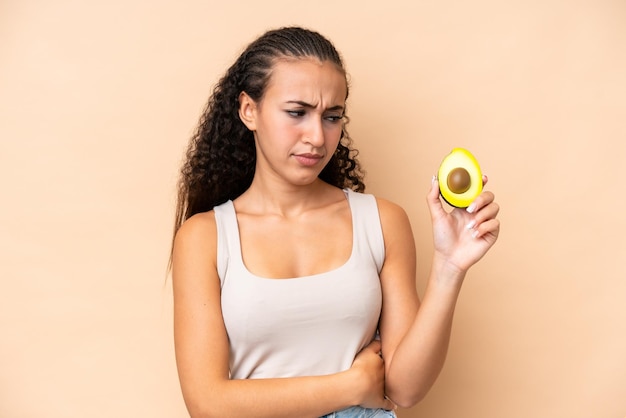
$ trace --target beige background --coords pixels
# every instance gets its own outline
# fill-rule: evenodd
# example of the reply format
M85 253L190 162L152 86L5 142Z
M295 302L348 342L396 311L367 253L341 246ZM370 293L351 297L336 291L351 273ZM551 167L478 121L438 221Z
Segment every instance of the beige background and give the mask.
M185 417L174 365L171 326L171 288L164 275L169 248L177 170L183 150L212 85L245 44L269 27L298 23L321 31L333 39L344 55L352 80L350 127L368 172L368 191L401 203L409 213L418 241L419 287L422 291L432 245L424 195L441 159L453 146L466 146L479 158L501 205L502 236L494 250L470 273L459 301L449 361L426 401L399 416L436 418L621 417L626 415L625 197L626 117L626 4L623 0L471 1L336 1L300 2L275 0L242 2L117 0L105 2L2 0L0 4L0 264L0 417Z

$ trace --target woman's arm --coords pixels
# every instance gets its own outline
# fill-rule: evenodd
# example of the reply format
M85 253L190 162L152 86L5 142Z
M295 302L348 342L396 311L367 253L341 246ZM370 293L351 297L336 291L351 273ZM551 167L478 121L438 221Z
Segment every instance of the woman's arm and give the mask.
M437 184L435 180L427 197L432 219L435 249L432 268L421 306L415 289L415 245L408 218L403 210L393 204L380 199L379 204L386 248L386 260L380 277L383 290L383 305L380 328L383 354L386 368L386 394L399 406L410 407L422 399L434 383L443 366L448 348L454 311L463 280L468 269L480 259L495 242L499 229L499 223L495 218L499 209L491 192L485 192L476 199L472 213L458 208L449 213L445 211L439 199Z
M191 417L316 417L353 405L359 405L391 409L393 405L383 397L384 389L384 368L382 360L378 355L380 348L378 341L364 349L356 358L351 369L333 375L295 378L234 380L229 379L229 352L228 339L222 315L220 299L220 283L216 270L216 228L214 215L210 212L192 217L181 227L175 239L173 257L174 319L176 358L183 396Z

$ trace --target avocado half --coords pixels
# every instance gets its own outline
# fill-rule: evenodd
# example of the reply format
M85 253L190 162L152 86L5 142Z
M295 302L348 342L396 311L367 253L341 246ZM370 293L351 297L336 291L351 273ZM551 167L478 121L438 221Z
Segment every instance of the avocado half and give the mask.
M464 208L468 207L471 203L481 192L483 188L482 173L479 165L475 157L468 150L461 148L454 148L443 160L439 169L438 174L440 193L443 199L453 207Z

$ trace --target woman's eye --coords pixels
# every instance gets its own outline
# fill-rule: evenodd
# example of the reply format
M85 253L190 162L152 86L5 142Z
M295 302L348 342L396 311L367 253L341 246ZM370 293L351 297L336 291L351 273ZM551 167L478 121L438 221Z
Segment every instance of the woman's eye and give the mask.
M305 115L305 112L301 110L288 110L287 112L290 116L295 117L300 117Z
M327 121L335 123L341 121L343 118L343 116L339 115L328 115L330 116L326 116L325 118Z

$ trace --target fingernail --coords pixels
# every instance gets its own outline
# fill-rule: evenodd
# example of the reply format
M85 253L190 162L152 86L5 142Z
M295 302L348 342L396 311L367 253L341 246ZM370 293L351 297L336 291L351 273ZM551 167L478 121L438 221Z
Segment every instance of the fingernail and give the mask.
M437 177L434 175L433 174L431 181L434 185L437 181Z
M473 213L476 207L475 203L473 203L468 207L467 207L466 211L469 213Z
M476 225L476 221L475 220L471 220L466 226L467 229L471 229Z
M478 231L476 230L474 230L471 235L473 238L477 238L478 236Z

